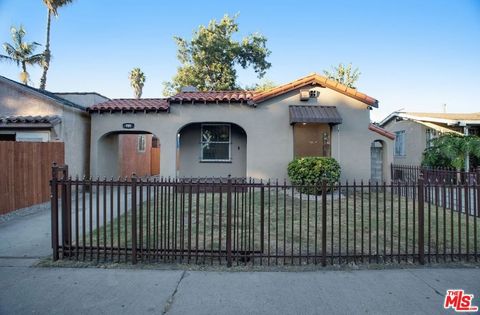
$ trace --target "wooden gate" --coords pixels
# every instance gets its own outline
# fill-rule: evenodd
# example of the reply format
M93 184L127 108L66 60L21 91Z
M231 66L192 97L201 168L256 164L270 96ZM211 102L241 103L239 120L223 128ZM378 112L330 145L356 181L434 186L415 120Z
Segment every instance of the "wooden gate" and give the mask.
M49 181L51 178L51 166L53 162L64 163L64 142L28 142L0 141L0 214L4 214L17 209L49 201L50 196Z

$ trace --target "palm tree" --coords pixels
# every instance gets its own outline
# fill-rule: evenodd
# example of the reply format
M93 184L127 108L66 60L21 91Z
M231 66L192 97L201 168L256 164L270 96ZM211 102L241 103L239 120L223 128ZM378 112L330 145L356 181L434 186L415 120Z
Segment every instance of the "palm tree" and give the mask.
M130 83L131 87L134 89L134 93L136 98L139 99L141 98L142 92L146 78L144 74L141 70L140 68L135 68L133 69L132 69L129 75Z
M21 25L17 28L13 26L10 28L12 39L12 44L6 42L2 45L7 55L0 55L0 60L3 60L15 62L17 66L21 66L22 71L20 74L20 80L26 85L28 85L29 77L27 70L27 65L38 65L42 64L44 58L43 54L33 54L37 46L41 45L36 42L24 42L24 37L26 33L25 29Z
M50 35L51 19L51 15L58 16L57 10L61 7L66 5L72 2L74 0L42 0L47 7L47 26L46 41L44 54L43 71L40 81L40 90L44 90L46 86L47 77L47 73L49 68L51 56L50 47Z

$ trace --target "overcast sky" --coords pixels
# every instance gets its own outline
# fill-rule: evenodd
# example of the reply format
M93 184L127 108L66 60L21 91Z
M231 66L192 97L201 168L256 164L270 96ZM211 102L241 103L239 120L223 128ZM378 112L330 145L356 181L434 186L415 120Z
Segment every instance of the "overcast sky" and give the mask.
M238 38L251 32L260 32L268 38L268 46L272 53L269 59L272 65L265 76L279 85L314 72L321 72L340 62L351 63L360 68L362 74L357 84L359 90L379 100L380 108L372 111L372 120L379 120L391 112L402 108L409 111L443 111L443 104L447 104L447 112L467 112L480 111L479 91L480 85L480 0L444 1L440 0L382 1L232 1L213 0L205 1L93 0L76 0L73 4L59 10L59 18L52 21L51 49L53 56L46 89L53 91L96 91L111 98L132 97L133 93L129 85L128 72L132 67L140 67L147 76L143 97L162 97L163 83L174 75L178 65L174 35L190 38L193 30L214 18L219 19L226 13L232 14L239 13L240 32ZM27 31L27 41L45 42L46 10L41 0L0 0L0 42L10 41L9 26L23 24ZM18 80L19 69L13 64L1 63L0 75ZM239 71L239 82L243 85L254 83L257 79L252 69ZM33 85L37 87L41 73L39 67L30 69Z

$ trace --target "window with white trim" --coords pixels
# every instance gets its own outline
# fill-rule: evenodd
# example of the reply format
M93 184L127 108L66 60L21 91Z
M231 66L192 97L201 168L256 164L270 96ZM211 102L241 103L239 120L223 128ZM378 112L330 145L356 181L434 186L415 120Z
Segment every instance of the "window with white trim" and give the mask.
M140 135L138 136L137 151L140 152L145 152L146 148L146 136L144 135Z
M403 130L401 131L399 131L395 132L395 140L394 155L397 156L405 156L405 131Z
M231 161L231 126L228 124L202 124L201 129L201 161Z

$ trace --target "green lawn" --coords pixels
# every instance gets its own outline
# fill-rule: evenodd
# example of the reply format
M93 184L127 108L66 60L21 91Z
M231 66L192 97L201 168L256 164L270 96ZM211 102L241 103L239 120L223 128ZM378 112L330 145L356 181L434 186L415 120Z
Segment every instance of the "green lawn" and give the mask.
M363 193L359 190L342 191L341 197L336 192L327 196L326 218L327 250L328 255L359 255L360 253L385 256L417 252L418 240L418 205L409 198L374 189L370 193L366 187ZM145 201L137 210L138 235L137 244L143 248L169 248L188 249L189 243L192 252L225 250L227 201L226 194L214 193L192 193L190 201L188 194L171 194L169 199ZM288 256L287 264L291 256L320 254L322 243L322 196L304 196L281 189L272 188L264 190L263 201L264 206L263 213L264 221L263 254L267 256ZM475 224L478 231L480 219L439 207L425 203L425 253L451 253L466 252L473 253L475 241ZM232 250L260 252L262 247L261 226L261 192L257 189L253 192L234 192L232 196ZM92 232L93 244L97 244L110 246L113 231L113 247L131 247L132 237L131 229L132 215L129 211L108 225ZM476 238L480 244L480 238L477 233ZM283 263L284 259L280 258L278 263ZM103 238L106 231L107 239Z

